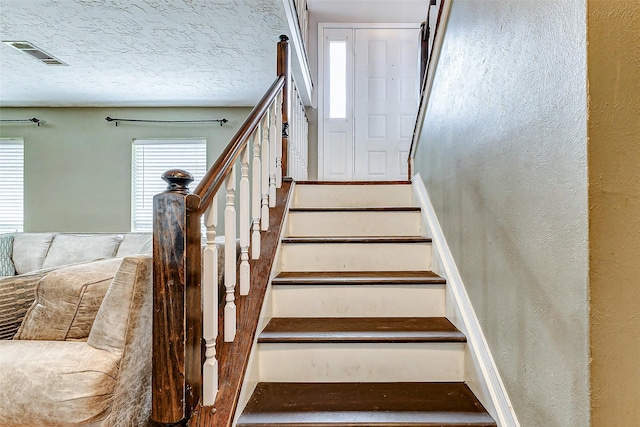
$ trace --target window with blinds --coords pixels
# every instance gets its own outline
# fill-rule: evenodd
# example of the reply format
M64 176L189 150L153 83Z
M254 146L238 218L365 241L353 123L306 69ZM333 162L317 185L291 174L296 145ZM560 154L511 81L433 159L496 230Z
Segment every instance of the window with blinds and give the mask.
M23 139L0 139L0 233L23 231L24 217L24 144Z
M206 139L200 139L182 139L160 140L156 139L146 140L136 139L133 144L132 169L132 231L152 232L153 226L153 196L165 190L167 185L161 178L162 174L170 169L182 169L188 171L195 177L189 188L193 191L206 172Z

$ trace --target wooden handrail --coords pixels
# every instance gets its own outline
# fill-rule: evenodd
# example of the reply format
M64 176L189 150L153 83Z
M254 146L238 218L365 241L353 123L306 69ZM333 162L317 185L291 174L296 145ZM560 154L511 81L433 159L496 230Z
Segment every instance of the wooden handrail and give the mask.
M413 173L413 160L415 156L418 144L418 140L422 131L423 123L436 65L437 60L442 43L443 33L444 29L442 24L446 25L446 15L443 20L443 15L447 13L451 0L435 0L430 0L427 16L425 21L427 40L423 40L421 46L421 53L427 57L421 57L421 76L420 87L419 108L415 123L407 160L408 168L407 166L408 179L411 180ZM430 29L429 26L431 6L436 6L439 1L438 12L435 28Z
M208 171L195 189L194 194L200 197L200 206L198 211L202 213L210 206L214 196L220 188L224 181L224 178L228 175L250 137L259 125L262 118L268 110L278 94L280 90L284 87L286 79L284 75L279 75L257 105L253 109L245 121L240 127L220 156Z
M281 185L283 172L281 167L286 148L283 118L288 117L290 78L288 38L282 35L278 44L277 77L193 192L188 187L194 177L187 171L175 169L166 172L162 177L168 184L167 189L154 197L153 261L154 279L152 406L152 420L163 425L185 424L198 404L209 406L214 404L219 388L218 374L220 366L217 357L219 284L217 249L215 239L218 232L216 195L225 187L225 246L224 285L225 301L221 324L224 328L223 341L228 344L234 341L238 325L236 298L236 262L238 257L239 297L249 295L251 276L249 249L251 245L251 258L257 260L261 255L260 233L269 231L269 210L276 206L276 191ZM240 162L240 186L236 192L236 162ZM206 244L204 248L201 232L202 218L206 227ZM237 241L240 248L240 258L236 246ZM235 214L239 203L239 215Z

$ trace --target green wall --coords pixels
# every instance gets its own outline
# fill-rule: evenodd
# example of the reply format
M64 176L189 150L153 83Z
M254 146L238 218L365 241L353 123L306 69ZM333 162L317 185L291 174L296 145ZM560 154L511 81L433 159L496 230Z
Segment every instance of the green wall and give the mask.
M250 108L0 108L0 119L21 119L35 117L46 122L39 127L31 124L3 124L0 128L0 138L23 138L25 147L25 212L24 231L41 231L95 232L104 231L129 231L131 226L131 148L133 140L141 138L181 138L204 137L207 141L207 155L209 165L217 158L250 111ZM196 120L226 118L230 121L221 127L217 123L201 124L122 123L117 126L104 120L108 117L160 120Z

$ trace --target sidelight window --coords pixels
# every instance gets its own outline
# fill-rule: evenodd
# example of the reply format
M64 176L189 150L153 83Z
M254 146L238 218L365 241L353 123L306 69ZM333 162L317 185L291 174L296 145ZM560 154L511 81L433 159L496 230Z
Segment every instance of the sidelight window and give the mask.
M329 52L329 114L330 118L346 118L347 94L347 41L330 41Z

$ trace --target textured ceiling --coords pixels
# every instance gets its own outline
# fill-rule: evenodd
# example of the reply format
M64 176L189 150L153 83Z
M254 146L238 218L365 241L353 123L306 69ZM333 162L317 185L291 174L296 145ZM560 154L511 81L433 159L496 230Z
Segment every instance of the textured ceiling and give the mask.
M183 106L254 105L274 79L276 46L279 34L289 33L282 0L0 0L0 40L28 41L70 66L48 66L7 45L0 44L0 106Z
M69 66L48 66L5 44L0 44L0 106L252 106L258 101L275 77L276 44L280 34L289 34L284 3L293 0L0 0L0 40L27 41L64 62ZM314 22L421 22L429 0L308 0L309 10Z

